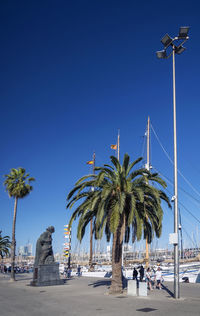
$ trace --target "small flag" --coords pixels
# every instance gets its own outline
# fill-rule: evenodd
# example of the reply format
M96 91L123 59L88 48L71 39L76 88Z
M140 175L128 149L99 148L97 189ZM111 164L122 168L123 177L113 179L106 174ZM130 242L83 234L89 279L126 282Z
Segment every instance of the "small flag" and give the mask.
M116 150L117 149L117 145L116 144L114 145L109 146L112 148L110 149Z
M93 165L94 163L94 161L92 160L90 161L88 161L87 164Z

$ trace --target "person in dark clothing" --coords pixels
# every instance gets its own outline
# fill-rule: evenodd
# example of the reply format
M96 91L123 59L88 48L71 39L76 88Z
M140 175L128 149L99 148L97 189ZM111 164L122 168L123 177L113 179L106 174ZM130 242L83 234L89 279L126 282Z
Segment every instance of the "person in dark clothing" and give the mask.
M137 280L137 277L138 273L136 269L137 268L134 268L133 273L133 280Z
M139 272L140 274L140 280L142 283L142 281L144 277L144 267L141 265Z
M79 278L81 275L81 266L79 264L77 268L77 274Z

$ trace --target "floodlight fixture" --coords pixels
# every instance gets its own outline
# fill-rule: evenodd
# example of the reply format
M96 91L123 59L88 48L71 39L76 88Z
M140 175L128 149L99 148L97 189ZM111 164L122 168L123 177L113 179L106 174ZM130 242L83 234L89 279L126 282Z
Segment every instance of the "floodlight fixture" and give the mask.
M178 38L181 39L188 39L188 37L189 27L180 27L179 32Z
M158 59L162 59L167 58L166 50L161 50L163 51L157 51L156 54Z
M165 49L171 45L173 41L173 40L167 33L161 40L162 44L164 45Z
M181 45L182 46L178 46L175 50L175 53L180 55L181 53L185 51L186 48Z

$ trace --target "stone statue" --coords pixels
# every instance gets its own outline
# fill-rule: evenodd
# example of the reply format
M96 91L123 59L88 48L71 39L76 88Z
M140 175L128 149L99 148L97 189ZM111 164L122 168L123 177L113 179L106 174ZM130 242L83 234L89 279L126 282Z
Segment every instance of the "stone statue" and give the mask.
M34 267L36 267L39 265L49 264L53 264L54 263L54 259L52 245L52 233L56 232L55 231L55 229L53 226L49 226L44 233L42 233L37 241L36 247L36 251L35 258Z
M41 234L37 241L35 259L33 273L33 279L30 284L32 286L47 286L64 284L64 280L60 279L59 270L59 263L55 262L53 254L52 245L52 233L54 233L55 229L52 225L46 229L46 231Z

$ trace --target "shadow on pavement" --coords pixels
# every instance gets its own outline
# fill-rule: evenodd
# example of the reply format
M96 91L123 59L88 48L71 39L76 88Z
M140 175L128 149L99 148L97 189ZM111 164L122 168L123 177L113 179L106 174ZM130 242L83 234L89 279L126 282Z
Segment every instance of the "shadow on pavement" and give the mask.
M23 281L27 281L28 279L28 281L32 280L32 276L17 275L15 277L15 281L18 282Z
M110 287L111 283L111 280L99 280L93 283L88 284L88 286L98 287L101 286L105 286ZM123 289L126 289L127 287L127 279L125 278L123 278L122 283L123 285Z
M22 278L20 279L16 279L16 282L25 281L29 281L33 279L31 278Z
M171 297L174 297L174 293L172 292L170 291L172 290L170 290L165 286L162 284L162 289L166 291Z
M111 281L109 280L101 280L97 281L93 283L88 284L88 286L98 287L101 286L105 286L109 287L111 285Z

